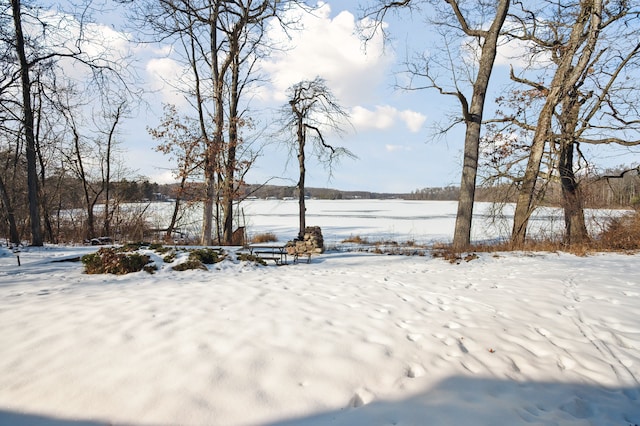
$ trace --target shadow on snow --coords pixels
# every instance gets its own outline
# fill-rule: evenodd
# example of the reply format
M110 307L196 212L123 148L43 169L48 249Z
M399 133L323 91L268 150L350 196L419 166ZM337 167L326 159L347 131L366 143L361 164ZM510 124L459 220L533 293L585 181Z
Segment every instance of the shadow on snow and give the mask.
M517 425L534 424L555 425L570 424L632 426L640 425L640 387L614 388L586 384L522 381L467 377L460 376L448 378L436 384L433 388L400 400L375 400L365 405L360 405L359 397L355 395L351 401L345 401L345 408L261 424L261 426L322 426L326 425L371 426L401 425L406 426L469 425ZM0 425L25 426L93 426L115 424L96 420L79 420L4 410L0 409Z
M532 424L556 425L569 424L635 426L640 425L640 387L631 388L610 388L594 385L567 383L519 381L468 377L452 377L439 382L431 389L401 400L376 400L356 408L352 407L355 396L345 408L306 416L273 422L263 426L304 426L339 425L350 426L423 425L427 426L446 425L519 425Z

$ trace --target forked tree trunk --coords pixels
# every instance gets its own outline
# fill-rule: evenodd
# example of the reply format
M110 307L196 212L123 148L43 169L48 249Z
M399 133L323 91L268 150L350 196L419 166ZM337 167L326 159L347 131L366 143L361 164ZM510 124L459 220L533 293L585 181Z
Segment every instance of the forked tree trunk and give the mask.
M177 195L176 195L175 199L173 212L171 216L170 222L166 230L165 236L165 240L169 242L171 241L173 232L175 228L177 221L182 199L181 196L183 193L186 185L187 175L183 173L180 183Z
M564 48L555 74L553 78L542 110L539 117L531 147L529 158L516 204L511 242L514 247L521 247L525 242L528 223L530 216L535 208L536 184L540 170L540 166L546 142L551 134L551 126L553 115L559 102L565 97L569 89L574 87L587 68L599 37L602 11L602 0L581 0L581 9L572 28L569 39ZM582 45L584 46L576 63L574 61Z

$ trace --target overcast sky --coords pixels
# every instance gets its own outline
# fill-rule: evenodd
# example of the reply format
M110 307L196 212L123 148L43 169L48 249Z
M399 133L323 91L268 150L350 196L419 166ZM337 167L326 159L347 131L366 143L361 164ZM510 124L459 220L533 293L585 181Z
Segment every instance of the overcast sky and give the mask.
M365 47L356 29L361 18L359 0L331 0L319 3L315 14L300 13L299 19L305 30L290 33L289 50L274 53L261 64L267 82L252 94L251 108L263 127L277 118L273 112L286 101L285 90L302 79L324 78L341 105L349 112L352 125L342 137L330 134L330 142L348 148L358 159L346 158L334 167L331 177L326 169L310 161L307 176L307 186L380 192L409 192L415 189L459 184L464 129L460 125L444 137L434 138L434 127L444 123L461 109L452 97L445 97L434 91L404 91L397 88L396 80L402 81L403 62L417 52L429 52L433 47L433 29L429 28L419 13L388 15L385 24L389 38L384 43L381 35L377 35ZM144 96L150 108L140 110L136 118L128 120L121 128L120 139L126 163L134 172L159 182L171 181L171 164L168 158L153 150L156 143L147 133L146 126L155 127L159 124L163 101L184 106L184 99L165 83L181 73L181 65L170 57L171 45L129 46L118 33L123 28L116 15L95 13L94 18L104 25L104 44L113 49L129 50L136 55L139 76L146 89L154 91ZM271 179L273 184L294 185L297 181L297 167L294 159L290 159L286 148L271 141L267 134L259 141L266 144L260 157L247 176L248 183L262 183ZM497 94L507 79L510 61L505 51L498 59L491 88ZM284 40L284 36L275 25L268 33L269 38Z

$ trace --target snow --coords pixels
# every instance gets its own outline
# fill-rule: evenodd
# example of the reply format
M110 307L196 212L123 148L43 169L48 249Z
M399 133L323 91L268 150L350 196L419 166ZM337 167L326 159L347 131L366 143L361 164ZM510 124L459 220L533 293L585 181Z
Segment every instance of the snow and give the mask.
M454 230L457 201L420 201L392 199L369 200L365 199L336 201L311 199L306 201L306 218L307 224L321 227L326 245L332 248L348 237L358 236L371 240L402 241L412 240L424 244L450 241ZM285 239L291 239L297 235L298 217L298 200L251 200L241 203L239 223L246 225L249 236L269 232ZM498 238L506 238L510 235L514 205L508 204L501 209L494 209L492 203L476 203L474 211L474 224L471 237L475 241L494 240ZM545 207L536 210L530 220L530 231L535 234L553 235L562 232L564 226L562 209ZM586 210L587 225L595 232L600 230L607 219L628 212L621 210ZM153 222L155 228L165 227L173 207L172 203L153 203L146 211L155 215ZM201 208L197 204L190 222L198 227L201 222ZM189 226L180 227L192 236L199 234Z
M83 274L81 263L64 261L92 251L96 247L47 247L42 249L24 248L20 254L22 266L18 266L14 254L0 256L0 425L124 424L131 425L500 425L635 425L640 423L640 278L637 272L637 255L599 254L581 257L560 253L488 253L458 265L427 256L394 256L335 251L314 257L311 262L278 267L228 261L210 266L210 271L175 272L158 260L161 269L153 275L143 272L121 276ZM380 229L407 227L398 215L379 224ZM322 226L340 228L345 219L326 219ZM333 205L350 210L350 203ZM372 235L378 231L367 222Z

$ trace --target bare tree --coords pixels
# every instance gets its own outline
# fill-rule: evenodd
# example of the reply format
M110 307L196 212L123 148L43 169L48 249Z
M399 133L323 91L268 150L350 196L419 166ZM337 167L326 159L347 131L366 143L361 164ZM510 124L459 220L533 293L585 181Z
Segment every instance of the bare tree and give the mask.
M156 150L171 156L176 163L174 174L180 183L175 198L173 212L168 226L165 232L165 239L170 239L178 221L182 205L182 199L187 187L189 180L202 171L202 150L201 135L198 129L197 123L187 117L181 119L174 105L164 105L165 112L163 120L157 128L147 129L153 138L162 142L157 146Z
M11 9L13 16L13 20L15 31L15 49L18 57L21 85L23 118L24 132L26 143L26 150L29 206L29 214L31 230L31 244L35 246L43 246L43 241L40 217L40 201L38 191L37 163L36 146L34 131L34 114L31 104L31 87L30 70L32 65L27 59L22 21L22 11L20 0L11 0Z
M254 82L255 64L268 48L264 41L265 27L267 20L276 17L279 10L277 2L261 1L247 2L235 2L235 19L229 19L230 13L226 14L221 26L229 41L229 72L226 78L226 86L228 102L228 138L224 155L224 179L222 183L223 211L223 242L229 245L233 244L233 209L239 187L243 180L238 178L245 174L255 158L252 154L240 161L239 154L244 141L241 135L241 128L250 128L251 121L244 116L244 112L241 108L241 103L245 90ZM252 152L245 147L244 152Z
M558 68L546 94L546 100L538 118L536 129L530 149L530 154L518 197L514 217L512 236L512 243L516 246L521 246L525 241L528 220L532 212L536 190L536 183L540 167L540 163L546 142L550 136L553 115L557 106L561 101L571 86L577 81L589 62L594 51L601 27L602 0L588 0L580 2L580 9L577 14L577 18L571 28L571 32L568 40L562 49L558 49ZM521 39L529 40L536 37L526 29ZM575 57L580 57L578 63L574 66Z
M114 177L114 168L116 153L118 127L126 116L129 111L127 96L118 96L114 94L108 103L105 104L105 110L102 117L102 123L96 125L100 128L98 135L102 135L98 143L102 150L100 154L101 184L104 189L104 205L102 235L107 236L112 236L111 222L115 209L112 205L112 181Z
M547 84L512 74L512 80L528 85L544 95L544 102L537 117L529 150L528 162L522 179L514 217L512 241L515 247L524 244L529 218L542 194L539 180L541 160L547 144L552 143L551 149L558 153L558 169L562 186L565 211L567 242L581 242L588 238L584 221L583 209L576 177L573 171L574 163L574 148L580 143L611 143L615 138L619 143L630 144L620 138L589 137L599 125L593 119L596 113L608 105L615 112L611 88L618 76L622 66L637 54L637 47L631 47L631 56L614 48L615 53L606 60L604 54L613 46L598 48L603 39L603 31L628 15L631 9L624 3L603 5L602 0L583 0L574 5L565 5L560 1L550 17L546 18L542 10L523 9L518 32L511 32L511 37L531 43L534 54L547 53L555 67L552 80ZM603 73L595 73L596 69L602 67L604 63ZM554 117L558 124L558 130L554 130ZM589 81L593 82L591 90L586 88ZM630 19L623 26L632 24Z
M104 51L97 54L88 54L85 48L90 42L84 21L89 15L90 4L79 5L78 13L53 13L34 3L23 3L19 0L12 0L10 10L12 17L12 30L2 29L6 33L0 41L5 46L10 46L7 65L3 70L3 76L20 76L7 79L3 77L0 90L20 94L20 101L12 100L10 108L21 113L11 117L13 124L2 129L15 137L15 147L23 147L20 139L24 139L27 179L26 190L29 202L29 219L31 231L31 245L42 245L44 241L42 230L43 217L49 239L54 239L45 186L47 179L47 167L53 151L48 145L51 141L60 142L49 130L54 129L57 133L54 117L49 117L58 90L62 87L60 81L65 80L64 64L81 65L93 83L92 87L102 88L108 81L124 85L122 70L117 61L109 57L112 52ZM59 40L54 46L52 39Z
M240 152L249 152L238 148L241 142L239 126L247 120L243 115L244 107L248 102L244 96L244 90L255 78L254 64L265 46L263 42L264 26L269 19L278 17L278 13L289 2L276 0L219 0L177 1L162 0L143 2L137 15L143 17L159 39L181 47L180 53L189 73L181 89L191 103L198 117L202 137L204 158L202 163L205 188L201 242L207 245L212 244L214 215L216 220L216 240L230 243L233 229L233 203L238 182L237 175L240 165L250 165L237 157Z
M307 80L299 82L288 89L289 103L281 109L284 120L283 132L295 135L293 139L297 155L299 170L299 180L297 185L299 208L299 231L298 238L303 240L306 224L305 189L306 163L306 150L308 141L312 143L312 153L331 170L332 165L341 157L345 156L355 158L354 154L342 147L336 147L327 143L325 136L329 132L341 133L349 115L339 104L322 78L317 77L313 80Z
M20 237L17 226L16 222L15 213L13 208L13 204L1 175L0 176L0 200L5 209L7 222L9 227L9 242L13 244L20 244Z
M417 8L422 5L432 5L438 12L438 17L431 21L443 31L443 38L448 47L451 30L467 39L465 44L476 55L473 59L472 70L467 70L463 73L468 75L471 88L471 97L466 96L458 76L462 72L456 71L457 65L464 62L447 47L444 51L446 67L451 72L450 79L447 83L438 80L438 72L443 68L438 62L442 59L421 55L406 66L411 78L411 83L408 88L412 90L425 89L435 89L444 95L453 96L459 101L461 109L461 119L456 120L465 124L465 138L459 200L453 242L454 250L464 250L470 243L473 208L475 194L482 123L487 92L496 57L499 38L510 7L510 0L500 0L496 2L473 1L473 7L458 0L445 0L446 6L441 6L441 2L425 0L404 0L402 1L383 1L373 10L368 11L368 15L372 16L379 22L389 10L396 8Z

